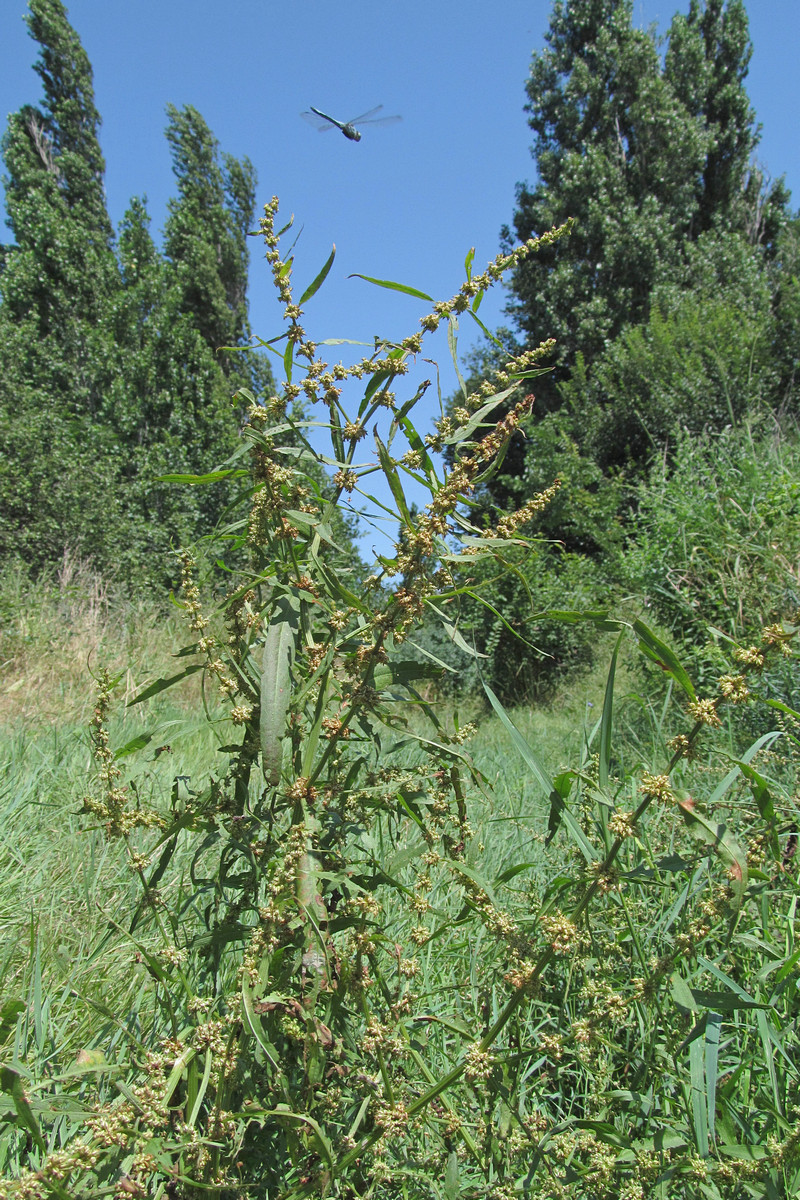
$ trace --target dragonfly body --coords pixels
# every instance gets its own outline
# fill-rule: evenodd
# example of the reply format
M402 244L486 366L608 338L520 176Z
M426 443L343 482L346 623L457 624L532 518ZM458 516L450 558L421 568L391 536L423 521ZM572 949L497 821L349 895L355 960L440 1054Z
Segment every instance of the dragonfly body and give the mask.
M312 106L310 111L302 113L303 118L322 132L335 128L340 130L347 139L356 142L361 140L362 134L356 126L363 124L388 124L395 123L401 120L401 116L390 116L386 117L378 116L383 106L379 106L363 114L348 121L343 122Z
M311 106L311 112L323 120L331 123L332 125L341 130L345 137L353 141L360 141L362 137L361 132L355 128L352 121L343 123L334 118Z

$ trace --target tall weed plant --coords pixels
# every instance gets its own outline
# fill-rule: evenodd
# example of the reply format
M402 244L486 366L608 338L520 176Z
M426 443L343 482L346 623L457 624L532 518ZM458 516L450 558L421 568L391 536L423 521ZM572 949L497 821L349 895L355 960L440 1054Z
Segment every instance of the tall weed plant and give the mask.
M185 483L239 479L248 511L222 534L251 560L217 604L202 593L196 556L182 551L180 603L191 633L174 672L138 692L133 706L195 676L219 743L220 768L202 781L176 773L169 792L144 791L130 762L156 735L149 729L114 750L108 730L116 680L103 672L91 732L98 779L82 800L88 822L121 847L139 900L111 917L96 950L98 966L110 948L129 965L131 987L98 1013L97 1034L78 1049L68 1039L70 987L52 993L34 945L28 993L7 995L0 1010L3 1199L126 1197L297 1200L306 1197L623 1197L775 1197L800 1190L798 1134L796 784L799 714L771 698L776 727L739 755L718 738L725 706L757 703L759 674L773 658L792 656L796 626L776 620L733 650L733 667L700 696L675 653L644 624L563 606L550 617L630 638L671 683L669 699L653 713L652 755L630 757L615 735L615 648L600 714L573 761L553 776L488 685L486 696L521 764L520 796L498 814L486 779L465 749L473 732L425 699L425 683L448 665L405 654L423 614L434 614L462 652L457 608L477 562L518 552L558 482L488 528L470 523L470 496L499 461L533 401L527 388L550 344L518 356L425 435L412 416L428 385L407 386L426 337L444 323L454 348L457 323L506 272L568 232L554 229L472 275L451 300L431 306L418 332L396 344L381 341L355 365L326 362L303 326L303 309L329 272L334 255L296 301L271 202L261 227L284 316L282 390L261 403L251 396L244 451L226 467ZM366 579L332 570L334 513L359 492L403 525L397 545ZM492 845L495 817L515 821L516 838ZM415 513L407 497L409 480L430 499ZM369 494L377 473L387 482L390 504ZM333 495L319 485L320 460L333 472ZM432 457L446 445L456 448L447 472Z

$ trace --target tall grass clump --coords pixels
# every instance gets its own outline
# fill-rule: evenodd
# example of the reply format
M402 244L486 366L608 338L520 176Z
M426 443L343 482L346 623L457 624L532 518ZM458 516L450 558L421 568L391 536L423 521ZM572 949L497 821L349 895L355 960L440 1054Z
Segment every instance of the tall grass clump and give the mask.
M11 728L42 727L43 717L59 725L65 722L86 723L92 711L92 699L86 688L87 669L95 672L100 662L121 661L135 665L138 672L156 674L169 663L176 639L182 636L177 614L168 597L157 599L144 592L131 594L130 589L102 577L88 562L67 550L57 568L40 574L34 582L25 564L9 562L0 573L0 726ZM143 683L132 667L124 681L125 692L133 695Z
M427 335L471 312L503 273L567 233L566 226L531 241L467 280L452 300L432 305L418 332L399 343L380 342L355 364L327 363L303 326L303 308L324 280L334 256L295 302L271 202L261 227L284 316L282 389L262 403L250 396L245 456L187 484L239 478L247 512L221 533L238 567L227 595L215 603L200 586L201 557L182 551L180 601L190 634L174 668L128 701L133 710L192 677L203 682L202 704L218 744L219 768L188 781L177 762L171 787L142 787L134 761L157 737L148 727L115 750L109 731L116 679L101 671L91 733L97 780L82 793L85 821L113 844L139 897L109 916L93 960L100 970L110 950L128 966L129 987L104 1006L84 1044L68 1039L71 984L54 993L34 953L28 990L7 995L0 1013L5 1104L0 1133L3 1198L145 1197L292 1200L315 1196L426 1197L769 1197L798 1192L798 1070L793 1052L800 950L795 947L797 711L770 696L775 727L742 752L722 737L725 708L759 703L759 676L773 659L792 656L796 626L776 619L733 649L730 668L701 695L674 652L643 623L563 606L549 616L616 635L602 706L569 761L554 772L487 685L486 696L504 740L505 790L496 796L466 748L475 730L444 713L423 688L447 663L409 657L406 649L424 615L433 613L462 652L458 599L474 589L473 565L520 549L558 481L488 528L470 523L470 496L497 464L533 401L525 391L550 343L515 358L425 435L412 415L429 384L409 382ZM654 710L649 754L630 754L616 734L615 663L626 636L669 680L668 699ZM403 526L397 543L367 578L333 569L335 513L358 493ZM430 498L418 512L406 496L409 479ZM452 466L443 473L431 454L453 446ZM366 490L381 473L390 502ZM319 461L332 471L333 492L320 483Z
M699 437L680 432L670 455L666 453L636 490L636 523L621 564L625 581L635 595L645 597L654 617L684 648L696 672L715 672L724 660L714 647L740 640L800 606L800 429L788 414L781 422L763 414L737 426Z

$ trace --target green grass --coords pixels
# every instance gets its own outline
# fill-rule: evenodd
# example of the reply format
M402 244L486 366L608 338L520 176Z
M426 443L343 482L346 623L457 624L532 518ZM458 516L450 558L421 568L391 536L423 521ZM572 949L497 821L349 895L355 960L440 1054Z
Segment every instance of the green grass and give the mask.
M531 1196L607 1197L639 1179L646 1197L691 1196L691 1171L707 1172L702 1195L730 1200L796 1194L799 1167L789 1132L800 1090L792 1049L797 1000L794 931L797 875L777 873L755 849L749 897L739 910L728 906L724 862L709 856L674 810L658 809L642 823L638 848L629 843L618 864L632 875L625 891L598 899L574 957L555 960L545 971L539 993L516 1013L496 1047L493 1079L444 1098L440 1126L459 1107L466 1157L459 1162L457 1195L485 1195L487 1171L497 1190L524 1176L534 1152L516 1117L497 1143L509 1104L550 1130L549 1166L570 1182L556 1194L537 1182ZM142 891L120 842L109 841L80 809L94 770L87 727L93 680L76 655L62 653L50 670L51 727L43 729L21 702L0 727L0 917L3 1002L19 998L25 1014L9 1027L5 1054L29 1079L32 1109L48 1122L82 1074L78 1096L94 1104L113 1100L115 1079L135 1076L144 1054L169 1033L162 992L146 959L160 947L158 929L145 921L131 936L127 930ZM474 702L466 716L477 717L477 733L466 746L483 783L471 793L469 819L474 831L464 862L527 936L538 937L539 913L567 913L583 866L577 835L563 825L547 848L549 799L519 754L507 723ZM429 1085L447 1074L479 1028L502 1017L509 949L485 921L464 923L463 898L450 873L432 870L433 937L419 951L412 1043ZM95 645L121 663L134 645L149 647L148 670L129 659L110 730L112 747L151 735L140 754L119 758L124 783L134 777L142 803L165 809L175 777L194 789L215 769L227 726L207 723L187 689L126 708L133 681L171 672L166 635L149 640L153 612L116 614L109 608ZM570 767L584 775L571 799L579 829L597 845L601 832L590 780L596 778L605 678L600 668L567 687L545 707L523 707L510 716L550 777ZM634 807L641 766L664 769L676 714L663 700L641 698L650 682L629 656L619 667L610 768L619 808ZM419 837L414 823L390 826L380 820L363 846L385 856L385 865L413 892L418 875ZM742 750L735 729L721 729L701 759L676 771L674 782L707 799ZM762 828L752 792L740 783L713 802L709 815L744 845ZM752 761L766 778L782 823L796 819L794 759L772 746ZM60 598L41 604L23 650L18 633L14 669L27 679L41 653L53 653ZM176 913L191 890L192 839L185 835L159 885L166 913ZM382 891L382 943L408 946L414 920L398 893ZM767 1170L767 1139L784 1136L785 1168ZM0 1139L0 1173L14 1173L19 1143ZM201 927L194 910L185 910L176 929L183 940ZM738 1147L755 1156L749 1166L736 1166L727 1187L726 1165ZM610 1025L599 1010L619 1002L630 1017ZM625 1167L625 1138L640 1149L638 1174ZM634 995L650 978L655 992L640 1009ZM447 1163L433 1159L431 1181L442 1181ZM708 929L697 915L703 898L710 899ZM453 730L465 717L450 710L442 722ZM667 1139L670 1154L657 1153L654 1129ZM422 761L412 749L400 757L404 769ZM421 1168L396 1162L395 1180ZM76 622L73 645L89 638ZM586 1048L575 1039L593 1029Z

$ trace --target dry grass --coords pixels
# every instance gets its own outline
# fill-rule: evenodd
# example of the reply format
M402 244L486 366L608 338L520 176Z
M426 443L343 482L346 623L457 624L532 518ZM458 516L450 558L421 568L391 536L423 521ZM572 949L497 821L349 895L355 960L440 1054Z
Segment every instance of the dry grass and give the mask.
M104 666L121 676L118 695L128 701L148 680L175 672L171 656L187 639L179 611L165 603L141 596L133 598L114 590L85 563L67 553L52 578L33 585L22 569L8 569L0 580L0 726L19 728L52 723L86 724L94 704L93 676ZM174 704L181 700L178 688L170 695Z

